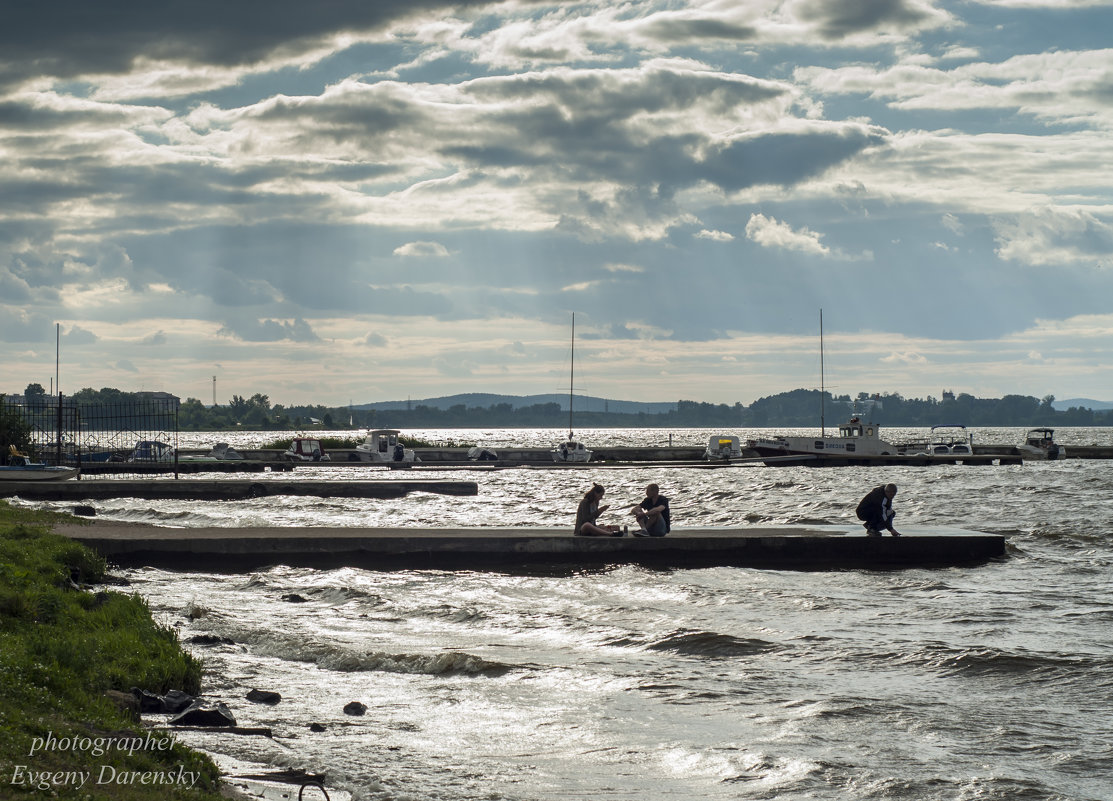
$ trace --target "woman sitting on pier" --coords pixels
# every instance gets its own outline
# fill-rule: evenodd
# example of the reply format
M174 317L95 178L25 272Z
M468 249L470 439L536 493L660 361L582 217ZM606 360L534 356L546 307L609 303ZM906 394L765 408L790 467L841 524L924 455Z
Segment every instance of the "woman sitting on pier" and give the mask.
M574 534L578 536L623 536L623 530L617 526L599 526L595 522L600 515L609 508L609 505L598 506L605 492L604 486L597 484L593 484L592 488L585 494L577 509Z

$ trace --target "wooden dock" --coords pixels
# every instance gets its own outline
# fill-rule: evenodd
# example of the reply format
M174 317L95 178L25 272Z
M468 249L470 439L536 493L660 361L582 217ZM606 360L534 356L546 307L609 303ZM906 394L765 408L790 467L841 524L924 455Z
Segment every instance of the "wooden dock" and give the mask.
M322 568L357 567L372 569L564 569L630 563L666 568L726 566L801 570L927 568L984 563L1005 556L1005 537L953 528L905 526L902 537L867 537L860 527L838 526L718 527L677 530L666 537L576 537L567 529L514 527L510 528L167 528L99 523L56 526L56 531L91 546L116 565L223 572L250 571L277 564Z

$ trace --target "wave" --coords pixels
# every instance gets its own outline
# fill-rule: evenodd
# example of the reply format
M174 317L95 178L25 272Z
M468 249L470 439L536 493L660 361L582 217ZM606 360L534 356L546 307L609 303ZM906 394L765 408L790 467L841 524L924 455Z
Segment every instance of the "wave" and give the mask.
M652 651L669 652L687 656L702 656L722 658L736 656L746 656L766 652L778 647L773 643L754 638L741 638L730 635L699 630L678 629L656 640L648 641L639 638L621 637L606 641L606 645L621 647L634 647Z
M340 672L380 671L384 672L432 675L479 675L496 676L509 672L515 666L487 660L461 651L448 651L437 653L392 653L381 651L354 651L341 645L280 638L256 637L248 640L253 650L260 654L288 660L313 663L324 669Z
M432 675L475 675L498 676L513 670L514 666L487 660L465 652L453 651L432 654L412 653L393 653L378 651L359 652L322 644L304 644L291 651L287 643L273 642L259 643L252 648L258 653L293 661L309 662L327 670L338 672L380 672Z
M1053 679L1060 680L1083 675L1092 677L1108 675L1113 665L1113 660L1101 656L1055 653L1039 653L1007 650L985 646L963 648L934 643L906 652L887 651L866 657L899 664L918 664L945 676L962 675L974 677L987 676L1045 680Z

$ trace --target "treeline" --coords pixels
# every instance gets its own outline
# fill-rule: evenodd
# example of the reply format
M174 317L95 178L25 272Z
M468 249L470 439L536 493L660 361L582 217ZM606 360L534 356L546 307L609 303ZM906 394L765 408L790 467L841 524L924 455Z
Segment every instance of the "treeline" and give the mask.
M837 425L852 415L890 426L929 426L944 423L959 423L969 426L1113 426L1113 410L1071 409L1059 412L1053 408L1054 397L1010 395L997 399L981 399L965 393L943 398L905 399L899 394L839 396L812 390L800 389L760 398L749 405L681 401L665 414L576 411L572 426L577 430L590 428L751 427L817 427L822 413L828 426ZM417 403L411 409L355 410L344 407L270 405L266 396L256 395L248 399L234 397L230 405L211 408L192 398L181 405L180 428L196 430L215 430L232 427L285 430L318 427L325 430L379 428L565 428L569 423L567 409L553 402L515 408L509 403L470 407L460 404L444 409Z
M834 427L853 414L889 426L929 426L944 423L959 423L969 426L1113 426L1113 410L1071 409L1059 412L1053 408L1054 397L1010 395L997 399L981 399L965 393L941 398L907 399L896 393L877 395L860 394L856 397L799 389L757 399L751 405L679 401L675 408L663 413L576 412L573 423L576 430L610 427L649 428L690 427L817 427L822 413L826 425ZM418 403L413 408L383 410L303 405L272 404L267 394L256 394L249 397L234 396L228 404L212 407L192 397L179 404L178 425L180 430L211 431L241 429L286 431L311 429L332 430L379 428L566 428L569 413L557 403L544 403L515 408L510 402L470 408L462 404L443 409ZM67 399L85 418L99 410L149 402L143 393L129 393L109 388L94 390L86 388Z

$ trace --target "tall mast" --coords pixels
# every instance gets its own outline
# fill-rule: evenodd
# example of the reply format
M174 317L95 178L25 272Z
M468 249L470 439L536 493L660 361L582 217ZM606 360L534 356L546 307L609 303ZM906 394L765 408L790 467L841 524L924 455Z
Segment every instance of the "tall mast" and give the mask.
M825 436L825 421L824 417L825 405L825 387L824 364L823 329L823 317L822 308L820 308L819 313L820 339L821 378L821 436Z
M573 391L574 369L574 351L575 329L575 319L573 311L572 316L571 340L570 375L569 404L569 441L573 441Z

